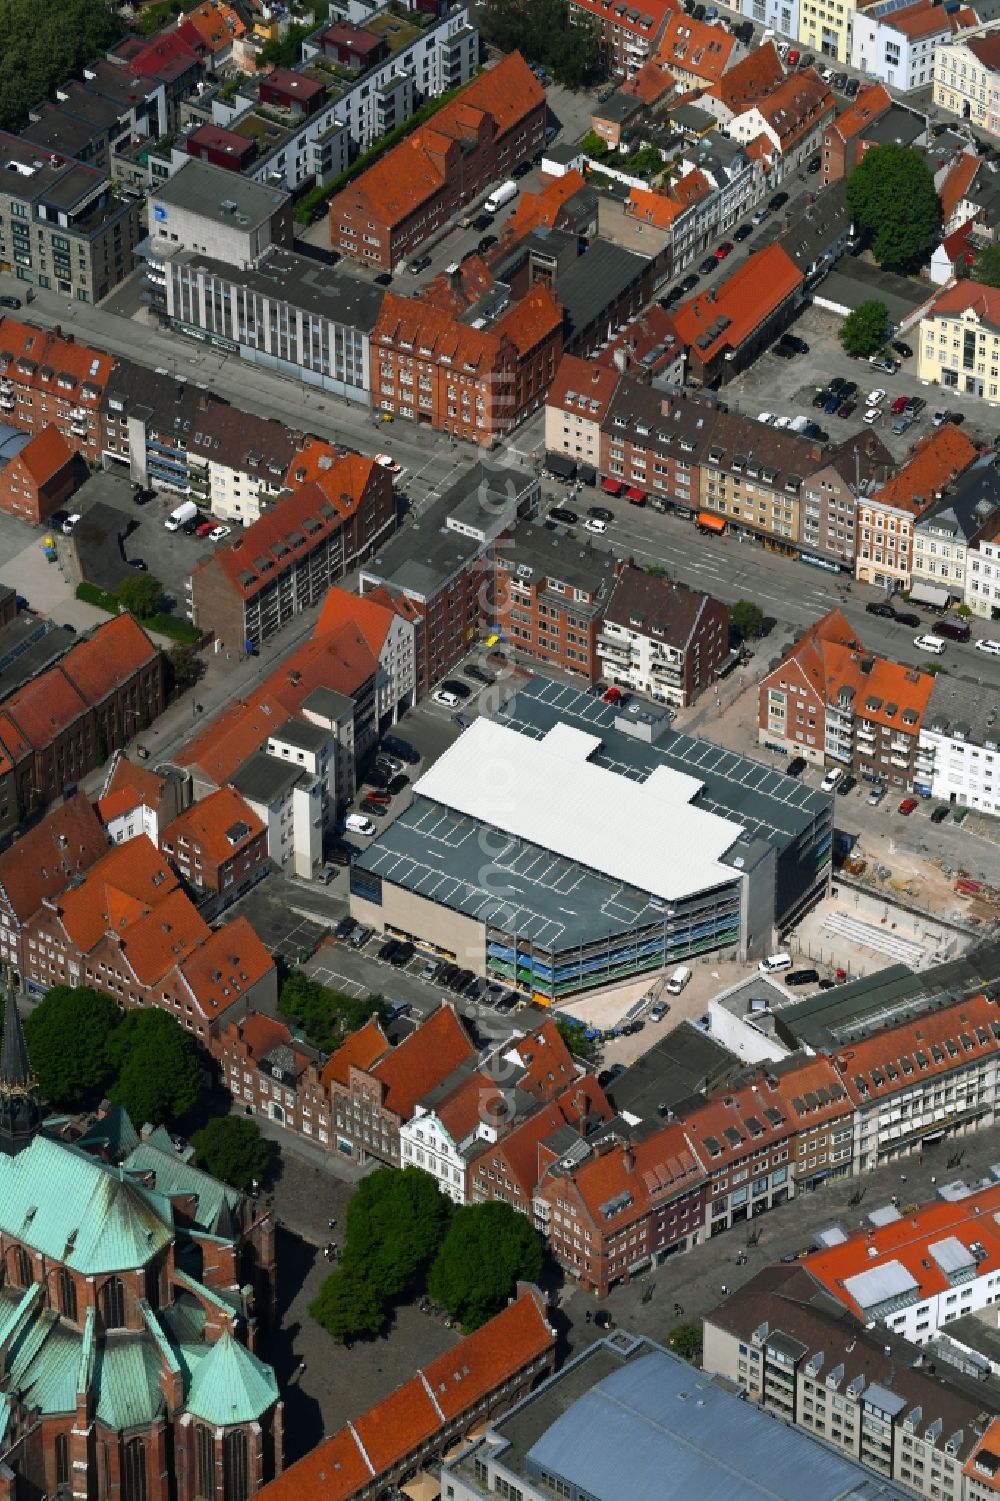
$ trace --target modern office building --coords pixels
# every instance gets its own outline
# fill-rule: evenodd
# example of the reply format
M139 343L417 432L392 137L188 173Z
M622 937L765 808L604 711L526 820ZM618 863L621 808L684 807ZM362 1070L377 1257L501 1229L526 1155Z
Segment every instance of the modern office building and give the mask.
M672 731L657 710L624 711L536 674L490 719L479 718L415 785L413 802L354 864L351 875L352 913L382 930L408 935L482 973L513 983L545 1003L715 949L746 957L767 952L777 931L825 891L831 870L832 799L749 759Z
M291 196L284 189L248 180L219 166L193 159L151 192L148 202L150 237L143 247L152 261L161 260L177 249L188 249L227 263L232 269L254 264L271 245L293 246Z

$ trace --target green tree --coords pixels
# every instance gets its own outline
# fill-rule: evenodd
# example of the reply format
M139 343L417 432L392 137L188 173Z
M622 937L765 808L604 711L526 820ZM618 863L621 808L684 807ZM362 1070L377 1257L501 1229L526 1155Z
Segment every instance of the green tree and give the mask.
M0 0L0 129L18 132L27 122L29 108L52 94L55 86L70 77L79 77L83 67L111 46L123 35L123 23L102 0Z
M593 1042L586 1037L586 1030L583 1026L574 1025L562 1017L555 1017L557 1030L571 1053L575 1057L588 1060L592 1057L594 1050Z
M481 20L489 35L503 52L518 51L550 68L558 80L570 87L577 87L597 75L601 33L597 25L588 18L574 17L570 21L568 0L493 0L482 12Z
M323 1051L330 1052L340 1044L348 1034L363 1026L371 1016L383 1016L385 1008L382 998L374 995L363 998L352 997L324 986L300 970L294 970L282 985L279 1001L279 1009L301 1026L312 1044Z
M503 1307L519 1279L538 1281L543 1268L542 1241L528 1218L499 1200L458 1208L428 1276L427 1284L430 1295L459 1319L466 1331L480 1327Z
M701 1357L702 1345L702 1326L688 1322L683 1322L674 1326L668 1338L668 1347L682 1358L696 1364Z
M159 580L147 573L138 573L123 581L116 590L117 599L140 620L150 618L158 612L163 594L163 588Z
M907 271L917 268L925 261L939 228L941 212L932 174L923 156L913 149L890 143L867 150L847 181L846 192L848 205L856 225L868 237L876 263L889 269Z
M654 145L645 145L638 148L628 159L629 170L642 175L649 175L663 168L663 159L659 150Z
M587 155L596 159L601 159L608 155L609 149L607 142L594 131L590 129L580 141L580 149Z
M132 1010L123 1018L110 1040L109 1055L119 1074L110 1097L124 1106L137 1126L145 1122L160 1123L179 1119L193 1109L201 1092L201 1070L194 1038L169 1014L158 1008Z
M730 607L730 627L732 632L742 640L753 639L759 635L764 619L764 614L760 606L750 600L740 599Z
M368 1281L378 1298L389 1299L401 1296L419 1283L426 1268L441 1243L451 1210L450 1201L441 1193L432 1177L414 1166L402 1170L382 1169L362 1180L348 1208L342 1268Z
M41 1093L54 1105L73 1109L97 1103L115 1075L110 1046L122 1020L119 1009L112 996L88 987L57 986L52 988L24 1022L25 1037Z
M300 61L302 42L313 28L306 25L290 25L284 37L267 42L259 54L259 58L262 63L273 64L277 66L292 67Z
M309 1313L332 1337L349 1346L354 1340L375 1338L384 1333L390 1320L387 1305L364 1276L341 1268L327 1277L309 1308Z
M166 655L167 670L172 688L180 694L196 684L202 674L202 660L192 645L185 643L177 643L169 649Z
M263 1182L270 1171L273 1156L271 1143L263 1138L255 1121L243 1117L229 1115L213 1118L191 1138L201 1166L214 1177L243 1191L250 1190L254 1182Z
M1000 287L1000 245L991 245L983 248L976 255L969 273L972 280L995 288Z
M874 354L885 345L890 332L889 311L884 303L874 299L863 302L848 315L841 324L838 336L843 347L849 354L863 356Z

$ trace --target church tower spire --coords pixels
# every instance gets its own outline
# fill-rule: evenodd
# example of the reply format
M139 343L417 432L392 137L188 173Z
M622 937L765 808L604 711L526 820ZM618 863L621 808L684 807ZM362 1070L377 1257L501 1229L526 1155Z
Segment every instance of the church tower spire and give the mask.
M8 988L5 1000L3 1033L0 1045L0 1153L10 1156L15 1155L32 1141L40 1125L40 1113L36 1096L36 1086L14 992Z

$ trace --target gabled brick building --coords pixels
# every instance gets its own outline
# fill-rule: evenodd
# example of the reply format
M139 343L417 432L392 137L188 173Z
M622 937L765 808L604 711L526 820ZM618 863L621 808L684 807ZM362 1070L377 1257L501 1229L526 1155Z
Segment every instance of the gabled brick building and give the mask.
M367 555L378 540L391 532L396 517L391 478L386 469L356 453L332 461L325 486L300 482L300 487L224 546L197 565L188 581L190 619L202 630L213 632L217 642L233 655L255 650L297 615L320 600L357 560Z
M222 892L234 886L247 886L267 871L267 829L238 792L226 785L193 804L161 832L158 846L184 880L199 890Z
M0 320L0 419L36 433L53 424L73 450L89 462L98 463L102 447L101 403L114 362L111 355L77 342L72 334L63 335L59 325L48 331L4 316Z
M41 524L57 509L65 504L87 477L87 469L77 453L53 424L49 423L33 436L0 471L0 509L22 519Z
M593 1075L585 1075L569 1084L552 1100L530 1114L497 1142L486 1144L478 1154L469 1159L466 1175L466 1199L473 1203L496 1200L506 1203L522 1214L532 1215L534 1195L546 1172L568 1148L573 1149L602 1123L613 1119L613 1110Z
M72 881L84 876L108 850L107 836L90 802L83 793L76 793L25 832L0 855L0 970L8 981L24 969L23 935L25 927L47 898L54 898Z
M700 1108L683 1112L684 1129L709 1178L708 1203L705 1213L706 1232L713 1236L790 1198L795 1193L790 1160L799 1125L792 1118L782 1085L775 1075L763 1069L752 1079L717 1090Z
M907 589L911 581L915 522L934 502L938 495L974 462L977 456L976 445L957 424L946 422L917 443L909 459L898 472L873 493L858 500L855 574L860 581L897 589Z
M392 270L463 205L508 176L521 161L528 160L544 145L546 102L544 90L516 51L472 81L458 96L330 200L331 243L339 252L381 269Z

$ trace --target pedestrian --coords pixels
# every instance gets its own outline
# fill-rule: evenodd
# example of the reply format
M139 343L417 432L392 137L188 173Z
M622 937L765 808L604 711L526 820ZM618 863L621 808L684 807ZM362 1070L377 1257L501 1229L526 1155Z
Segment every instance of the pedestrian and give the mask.
M306 1362L304 1358L301 1358L299 1365L299 1373L300 1375L304 1373L306 1369Z
M586 1321L589 1325L592 1321L592 1312L588 1309L586 1312Z

